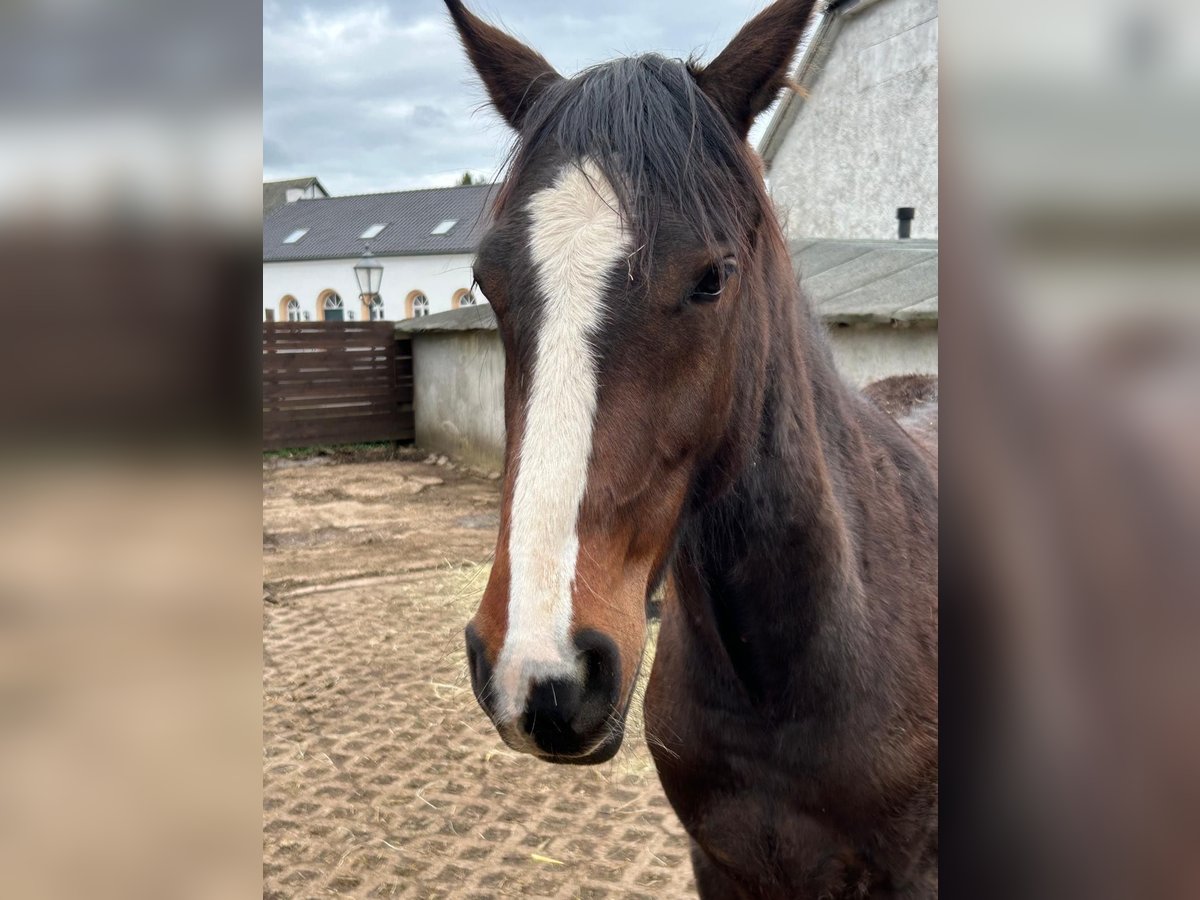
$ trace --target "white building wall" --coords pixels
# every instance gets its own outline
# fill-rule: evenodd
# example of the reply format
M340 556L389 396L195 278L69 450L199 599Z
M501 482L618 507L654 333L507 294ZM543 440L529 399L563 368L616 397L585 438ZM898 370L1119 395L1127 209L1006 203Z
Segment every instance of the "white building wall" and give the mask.
M938 0L881 0L859 12L847 15L819 74L777 149L768 176L771 191L790 237L892 239L897 237L896 208L916 207L912 238L938 238Z
M473 254L379 257L384 268L380 294L384 301L384 315L387 320L399 320L405 318L406 300L410 292L419 290L429 299L430 314L450 310L455 293L472 287ZM288 295L294 296L312 320L318 321L317 300L327 290L336 291L341 297L348 313L353 313L355 320L362 320L359 291L353 270L355 259L339 259L298 262L266 262L263 266L263 319L268 309L274 310L277 322L287 319L279 310L281 300ZM487 300L477 287L474 294L480 303Z
M835 363L846 382L858 388L887 377L911 374L938 375L938 332L936 328L922 327L853 326L848 327L833 326L828 332Z
M285 202L289 203L304 199L314 199L327 197L328 195L314 183L302 188L288 188L285 192Z

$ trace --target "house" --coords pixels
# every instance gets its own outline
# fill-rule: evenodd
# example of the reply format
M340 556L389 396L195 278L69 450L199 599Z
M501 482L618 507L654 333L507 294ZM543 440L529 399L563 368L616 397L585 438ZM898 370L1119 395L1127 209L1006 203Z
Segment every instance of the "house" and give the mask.
M303 178L263 183L263 213L264 219L282 204L302 199L313 199L330 196L316 177Z
M938 198L938 0L832 0L812 27L792 78L801 91L788 93L776 110L758 146L765 164L769 189L787 233L801 285L829 329L835 358L846 378L859 386L890 375L937 372L938 281L937 276Z
M487 302L473 283L472 265L478 242L486 228L494 185L472 185L364 195L299 199L278 206L263 223L263 316L265 320L400 320ZM360 295L353 267L366 248L383 264L382 288L370 307Z

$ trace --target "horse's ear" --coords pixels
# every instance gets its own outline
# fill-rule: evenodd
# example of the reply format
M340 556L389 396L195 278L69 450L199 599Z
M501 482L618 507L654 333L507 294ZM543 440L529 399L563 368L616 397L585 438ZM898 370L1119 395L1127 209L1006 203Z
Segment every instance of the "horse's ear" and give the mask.
M519 130L530 107L542 90L562 78L543 57L508 34L486 23L466 9L461 0L445 0L471 62L483 80L494 106L512 127Z
M737 133L744 138L748 133L756 117L770 105L787 82L790 63L818 0L778 0L745 25L714 61L694 73L698 84L726 115Z

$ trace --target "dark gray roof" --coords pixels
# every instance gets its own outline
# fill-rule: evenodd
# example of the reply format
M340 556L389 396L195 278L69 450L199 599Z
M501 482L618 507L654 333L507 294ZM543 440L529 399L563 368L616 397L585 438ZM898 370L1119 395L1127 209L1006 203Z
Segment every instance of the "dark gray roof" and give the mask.
M263 183L263 216L267 216L286 202L286 195L288 190L294 188L307 188L315 184L320 188L322 193L327 195L328 192L316 177L301 178Z
M834 325L936 326L938 319L938 246L936 241L920 240L889 241L798 240L791 243L790 251L801 288L824 323ZM403 321L396 326L398 330L408 332L478 330L497 327L490 306L479 305Z
M387 223L387 227L369 242L371 251L378 256L415 255L473 252L486 228L491 196L497 185L474 185L296 201L283 205L263 221L263 258L266 262L295 260L356 258L363 252L364 240L359 236L374 224ZM435 227L449 219L458 223L445 235L430 234ZM305 227L309 231L293 245L282 241L294 231Z

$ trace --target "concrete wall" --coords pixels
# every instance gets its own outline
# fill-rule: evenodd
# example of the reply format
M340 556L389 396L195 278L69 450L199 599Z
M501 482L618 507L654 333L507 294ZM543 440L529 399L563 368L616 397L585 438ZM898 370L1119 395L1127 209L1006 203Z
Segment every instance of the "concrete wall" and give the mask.
M471 288L473 256L469 254L401 257L380 257L384 270L381 293L384 300L385 320L399 320L405 318L406 300L411 291L419 290L428 297L431 314L451 309L453 297L458 290ZM354 313L356 320L362 320L358 289L353 270L355 259L340 259L296 262L269 262L263 264L263 317L267 309L275 310L276 320L287 320L279 311L280 301L287 295L294 296L313 321L318 320L317 299L324 291L332 289L340 295L347 311ZM475 294L480 302L487 302L477 287Z
M414 343L416 444L422 448L483 469L498 470L502 467L505 436L503 412L504 351L495 329L413 331L406 328ZM937 329L932 327L908 327L854 326L832 328L829 333L834 355L841 372L850 383L859 387L887 376L914 373L938 373Z
M413 332L416 444L423 449L446 455L464 463L498 471L502 466L505 437L503 410L504 352L498 333L494 330Z
M889 239L897 237L896 208L916 207L913 238L938 238L938 0L881 0L857 13L846 15L823 67L777 149L768 174L769 186L790 237Z
M934 327L835 326L828 331L836 365L847 382L860 388L870 383L890 376L915 373L938 375L938 332Z

